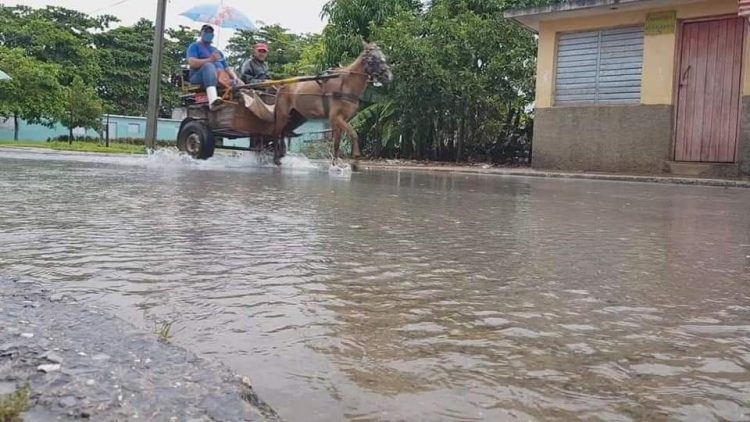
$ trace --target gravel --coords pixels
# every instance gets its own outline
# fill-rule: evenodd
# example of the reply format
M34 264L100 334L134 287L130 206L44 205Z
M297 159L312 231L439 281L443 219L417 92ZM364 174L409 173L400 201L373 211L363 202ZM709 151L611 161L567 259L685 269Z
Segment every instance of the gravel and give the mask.
M201 359L192 353L176 346L159 341L156 334L143 332L126 322L66 295L50 291L51 286L36 282L0 276L0 394L8 394L27 385L31 390L28 411L22 415L24 421L79 420L114 421L118 420L181 421L280 421L276 413L255 394L250 383L221 364Z

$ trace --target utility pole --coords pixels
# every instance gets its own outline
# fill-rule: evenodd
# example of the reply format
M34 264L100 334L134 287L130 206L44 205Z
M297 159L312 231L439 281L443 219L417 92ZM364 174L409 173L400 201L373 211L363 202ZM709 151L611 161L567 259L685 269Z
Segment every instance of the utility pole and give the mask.
M164 40L166 7L168 0L157 0L157 15L155 25L155 29L151 67L150 88L149 93L147 117L146 138L146 144L150 149L155 149L156 145L157 127L157 122L160 100L160 88L162 56Z

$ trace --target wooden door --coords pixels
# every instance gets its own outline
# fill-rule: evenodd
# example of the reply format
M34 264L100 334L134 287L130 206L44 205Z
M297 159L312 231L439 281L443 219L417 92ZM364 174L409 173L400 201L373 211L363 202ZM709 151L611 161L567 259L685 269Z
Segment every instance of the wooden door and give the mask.
M741 92L743 44L746 20L739 18L684 23L682 27L680 54L678 100L675 151L675 161L681 161L734 163L736 158L740 113L740 96Z

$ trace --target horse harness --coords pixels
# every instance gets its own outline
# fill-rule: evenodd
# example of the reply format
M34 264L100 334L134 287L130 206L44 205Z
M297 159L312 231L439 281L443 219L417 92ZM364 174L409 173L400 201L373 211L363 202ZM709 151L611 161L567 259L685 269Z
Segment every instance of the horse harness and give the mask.
M362 98L354 94L339 92L334 92L332 93L326 93L322 94L322 102L325 115L330 116L331 100L341 100L358 106ZM370 78L368 74L364 73L354 72L349 71L347 72L340 72L342 73L357 74L361 74L369 77ZM341 78L340 90L343 90L344 85L345 81L344 78ZM323 80L317 80L318 85L323 88Z

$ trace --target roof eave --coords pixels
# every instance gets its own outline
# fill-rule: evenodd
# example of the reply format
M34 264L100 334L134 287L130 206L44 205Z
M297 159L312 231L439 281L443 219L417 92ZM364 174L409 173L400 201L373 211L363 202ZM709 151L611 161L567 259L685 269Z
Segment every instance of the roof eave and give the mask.
M570 0L563 3L549 6L530 8L509 10L504 12L503 16L508 19L515 21L535 32L539 32L539 25L542 16L549 17L549 15L560 15L569 12L581 11L588 9L596 9L610 7L617 7L630 4L634 4L648 1L650 0Z

